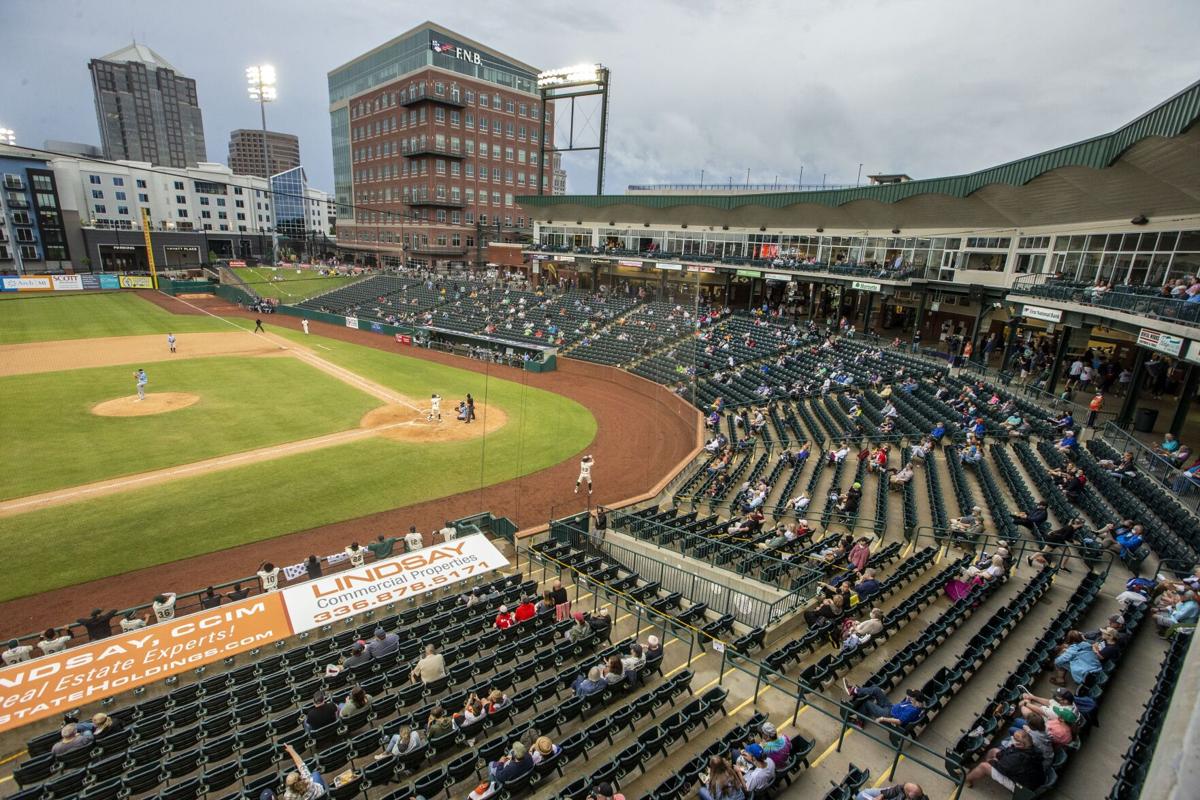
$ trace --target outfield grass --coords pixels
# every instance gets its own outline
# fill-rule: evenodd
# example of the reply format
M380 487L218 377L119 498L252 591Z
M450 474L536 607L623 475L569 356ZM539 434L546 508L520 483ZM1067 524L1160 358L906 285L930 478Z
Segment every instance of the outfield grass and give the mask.
M0 601L201 554L495 484L556 464L581 452L594 438L597 423L586 408L564 397L510 381L317 336L297 334L284 334L326 347L321 356L414 398L438 391L450 407L466 392L508 413L508 425L485 438L448 443L422 444L372 439L58 507L7 518L0 527L0 549L10 566L0 584ZM486 510L465 503L459 514ZM179 587L147 587L147 594ZM36 562L35 572L14 566ZM247 575L258 565L245 564Z
M4 499L197 461L202 459L302 439L356 427L363 414L383 402L293 358L215 357L159 362L149 366L150 390L195 393L202 398L197 404L171 413L139 417L99 417L89 411L97 403L133 394L131 366L96 368L0 378L0 441L4 441L5 468L0 474L0 498Z
M25 295L7 294L0 308L0 344L13 344L26 342L135 335L217 331L226 332L231 330L228 323L207 315L174 315L129 291L108 293Z
M234 272L262 297L278 299L281 303L294 304L313 296L337 289L350 283L362 280L364 276L323 276L312 270L302 270L298 272L295 268L246 267L234 269Z

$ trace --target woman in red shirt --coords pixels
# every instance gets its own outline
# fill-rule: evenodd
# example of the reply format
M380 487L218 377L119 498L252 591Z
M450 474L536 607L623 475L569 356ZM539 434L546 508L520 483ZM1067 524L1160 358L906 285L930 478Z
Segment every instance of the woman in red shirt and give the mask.
M520 603L515 610L515 622L519 623L533 618L536 613L535 604L527 597L523 597Z

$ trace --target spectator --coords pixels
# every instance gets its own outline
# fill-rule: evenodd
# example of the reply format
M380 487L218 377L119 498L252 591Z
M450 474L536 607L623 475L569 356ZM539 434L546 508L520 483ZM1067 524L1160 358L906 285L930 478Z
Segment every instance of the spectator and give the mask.
M645 665L645 658L643 648L640 644L635 643L630 646L630 654L621 658L624 672L628 673L638 673Z
M370 697L361 686L356 684L343 702L338 708L338 717L342 719L348 718L369 707L371 699Z
M1159 455L1172 460L1181 445L1173 433L1166 433L1163 442L1154 447L1154 452Z
M1027 528L1032 532L1040 532L1042 525L1048 520L1047 502L1044 500L1040 500L1035 503L1033 508L1026 512L1021 512L1011 515L1011 519L1014 524Z
M1013 734L1012 744L1007 747L990 749L984 760L966 775L966 787L973 788L975 782L985 777L990 777L997 783L1011 791L1015 790L1017 785L1033 790L1040 788L1045 781L1045 773L1040 756L1034 748L1029 731L1019 729Z
M357 641L351 647L349 655L342 659L342 666L346 668L352 668L369 663L372 659L371 654L367 651L365 643L361 641Z
M561 751L560 747L554 744L548 736L539 736L535 742L534 746L530 752L535 765L555 756Z
M1027 558L1027 563L1032 567L1035 563L1041 567L1048 565L1047 556L1057 548L1061 548L1062 554L1058 566L1063 572L1070 573L1070 569L1066 567L1070 544L1079 541L1085 524L1082 518L1075 517L1067 525L1054 530L1045 535L1042 548L1037 552Z
M305 730L310 732L333 723L337 720L337 710L333 704L329 703L323 691L318 690L314 693L311 706L304 711L304 724Z
M42 652L47 655L60 652L66 648L67 643L71 640L72 636L69 629L63 629L62 636L59 635L57 630L53 628L49 628L42 633L42 638L37 645Z
M101 609L93 609L89 617L77 619L77 622L85 628L88 634L89 641L93 641L111 636L111 619L118 613L115 609L104 613Z
M0 653L0 657L6 665L14 665L32 659L33 647L29 645L21 645L18 639L13 639L8 642L7 649Z
M625 795L614 791L612 784L608 782L601 782L593 790L589 800L626 800Z
M304 565L308 579L313 580L322 577L323 571L320 559L314 554L310 554Z
M1084 640L1082 633L1076 630L1068 631L1064 645L1059 654L1054 660L1055 674L1050 678L1050 682L1058 686L1065 686L1068 671L1073 681L1080 685L1091 674L1103 670L1096 652L1090 643Z
M366 547L372 554L376 560L381 560L392 556L396 542L399 541L396 537L385 536L384 534L378 534L376 541L367 544Z
M55 757L61 757L71 752L92 747L94 737L90 730L81 729L74 723L70 723L63 726L60 732L61 739L52 746L51 751Z
M1067 429L1064 433L1061 439L1055 444L1055 448L1061 453L1070 457L1074 457L1078 448L1078 441L1073 430Z
M843 678L843 686L853 707L862 713L874 718L875 722L906 728L916 723L924 714L924 698L919 691L911 690L906 694L905 699L898 703L892 703L879 687L862 687L849 685ZM861 726L861 720L855 716L851 721Z
M228 595L229 600L234 602L242 600L249 596L249 591L243 588L240 582L236 583L234 588Z
M367 649L373 659L379 659L392 654L399 650L399 638L397 634L393 633L388 633L381 627L376 627L374 638L367 644Z
M855 571L861 573L866 569L870 556L870 539L867 537L860 537L855 542L846 558Z
M310 771L291 744L284 744L284 750L292 760L296 770L288 773L285 782L285 789L284 800L312 800L325 796L327 790L323 777L319 771Z
M461 730L478 722L486 717L488 712L485 704L473 691L467 698L461 711L453 715L453 720L457 728Z
M417 529L415 525L411 525L408 533L404 537L407 552L411 552L425 548L423 536Z
M601 692L605 689L608 684L604 679L599 665L591 668L586 676L581 675L573 682L572 687L577 696L584 697Z
M766 790L774 783L776 771L775 762L765 756L761 744L750 744L742 752L742 757L747 764L742 774L744 792L757 792Z
M214 587L210 586L205 590L200 599L201 608L206 610L217 607L221 604L223 598L215 592Z
M702 800L742 800L745 796L745 785L739 772L725 759L719 756L712 756L709 761L707 778L698 791L698 797Z
M385 745L382 752L375 755L375 760L381 760L390 756L402 756L420 749L423 750L427 744L425 733L418 727L411 724L405 724L400 727L397 733L393 734Z
M514 613L514 622L520 623L533 618L536 614L535 606L530 597L523 596Z
M567 591L560 580L555 580L552 586L551 593L555 607L556 621L562 621L566 619L570 616L570 608L571 606Z
M615 654L610 656L607 662L601 665L601 674L606 683L611 686L617 685L626 680L623 661L619 655Z
M856 800L929 800L919 784L909 782L901 784L895 784L882 788L864 788L856 795Z
M451 733L454 729L453 721L442 706L439 704L433 707L430 712L427 723L427 735L429 739L434 739Z
M499 711L509 705L510 701L509 697L501 689L491 689L487 695L485 707L486 713L493 714Z
M1155 615L1155 621L1161 633L1175 626L1195 626L1200 615L1200 606L1197 602L1197 596L1195 592L1189 589L1182 594L1179 601L1166 607Z
M567 631L565 635L568 640L575 643L582 641L591 637L593 633L591 626L587 622L586 615L582 612L575 612L573 618L575 624Z
M1094 428L1099 413L1101 412L1104 398L1102 393L1098 391L1089 403L1089 411L1086 423L1086 427L1090 428Z
M863 572L862 579L854 585L854 592L858 595L860 602L868 599L872 596L880 591L881 585L877 579L873 569L867 569Z
M929 434L929 438L936 444L940 445L947 432L945 424L941 421L937 421Z
M987 566L973 565L966 570L965 574L968 579L972 579L979 578L986 581L996 580L1004 577L1007 571L1007 564L1004 556L998 552L985 562Z
M847 620L848 624L843 626L841 648L845 652L849 652L883 632L883 621L884 613L882 609L874 608L867 619L856 623L851 620Z
M173 619L175 615L176 593L171 592L157 595L153 600L152 607L156 618L156 622L163 622Z
M982 534L984 529L982 508L975 505L967 515L950 519L950 530L954 533L967 538L975 538Z
M644 648L644 652L647 660L662 657L662 648L659 640L657 636L652 635L648 637L647 642Z
M348 558L352 568L358 568L363 566L365 562L365 558L367 550L359 545L357 541L353 541L344 551Z
M790 754L791 742L787 737L778 732L774 725L769 722L764 722L760 728L761 736L760 745L765 756L773 761L776 768L781 768L785 765Z
M427 684L439 680L447 675L444 656L436 652L435 644L426 644L423 658L417 661L412 671L411 676L414 680L418 679Z
M260 583L260 587L263 592L268 592L278 590L278 580L281 569L277 567L271 562L264 562L260 567L257 573Z
M515 617L513 613L509 611L507 605L501 605L494 622L495 627L500 630L506 630L515 624Z
M122 633L126 633L146 627L147 622L146 618L131 610L124 615L119 624Z
M588 623L594 632L601 640L605 641L609 640L612 628L612 621L609 615L607 608L601 608L597 613L588 618Z
M121 731L123 726L120 722L104 713L95 713L92 718L92 734L95 741L100 742L105 738Z
M888 477L889 487L893 489L901 488L911 482L914 476L913 465L911 461L903 466L899 470L891 471Z
M488 767L491 780L487 785L479 786L469 794L470 800L484 800L492 796L503 784L517 780L532 771L534 767L534 761L522 743L517 742L512 745L510 753L497 761L491 762Z

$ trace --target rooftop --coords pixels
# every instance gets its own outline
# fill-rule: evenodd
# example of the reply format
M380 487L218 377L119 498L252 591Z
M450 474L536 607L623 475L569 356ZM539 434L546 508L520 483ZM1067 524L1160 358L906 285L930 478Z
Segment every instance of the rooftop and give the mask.
M146 45L134 42L96 60L120 63L139 62L156 67L167 69L177 72L176 68L158 53Z

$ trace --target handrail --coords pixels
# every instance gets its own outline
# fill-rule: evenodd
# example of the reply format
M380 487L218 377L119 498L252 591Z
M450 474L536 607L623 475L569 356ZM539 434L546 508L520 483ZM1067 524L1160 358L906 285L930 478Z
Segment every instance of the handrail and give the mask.
M1177 298L1155 294L1124 290L1120 288L1107 288L1096 294L1094 286L1069 282L1060 282L1048 279L1041 281L1015 281L1009 289L1010 293L1101 309L1118 311L1174 323L1191 326L1200 325L1200 304Z
M1181 506L1200 517L1200 480L1186 477L1178 466L1127 431L1110 421L1103 428L1099 437L1111 445L1119 444L1118 450L1132 450L1135 454L1135 463L1141 462L1146 464L1149 468L1138 473L1153 480L1178 500ZM1175 488L1175 483L1182 479L1186 481L1181 491Z

